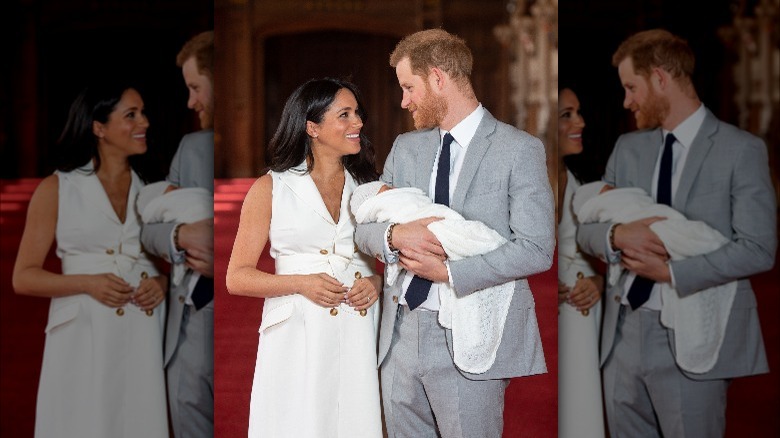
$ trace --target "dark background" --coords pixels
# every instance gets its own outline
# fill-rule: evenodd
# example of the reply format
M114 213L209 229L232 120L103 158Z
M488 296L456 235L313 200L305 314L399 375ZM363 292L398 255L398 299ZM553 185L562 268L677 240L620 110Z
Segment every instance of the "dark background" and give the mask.
M740 115L734 100L736 92L733 69L738 60L736 48L721 37L737 16L751 17L758 1L700 0L645 0L633 1L609 0L564 0L559 2L559 30L560 50L559 63L560 85L572 88L578 96L587 125L583 133L585 151L568 163L588 181L602 178L606 162L619 135L635 129L633 117L623 106L624 95L616 69L611 64L612 55L622 41L635 32L662 27L686 39L697 57L693 82L704 105L723 121L736 125ZM776 260L774 270L751 277L758 304L758 310L771 373L732 380L729 390L726 418L726 436L780 436L780 372L780 330L777 323L778 309L777 285L780 278ZM770 165L777 186L777 173L780 169L777 152L778 110L775 106L773 121L766 141L770 151ZM775 22L772 43L776 49L780 44L778 33L779 22Z
M624 95L616 69L612 64L612 55L622 41L633 33L654 28L664 28L686 39L696 55L696 65L693 81L703 104L722 120L736 124L738 114L733 103L734 87L730 70L735 59L718 35L718 29L732 23L732 15L742 2L725 0L642 0L636 1L600 0L583 1L566 0L559 2L560 55L559 59L560 85L572 88L578 96L587 125L584 135L585 152L572 160L572 167L581 172L586 180L599 179L603 173L604 167L619 134L636 129L631 113L623 108Z
M149 140L149 153L158 156L163 178L167 170L167 165L183 134L198 129L197 120L186 106L187 90L175 61L176 54L188 39L198 33L213 28L213 3L209 0L137 1L76 1L34 0L30 1L14 1L3 15L4 42L11 45L4 53L0 87L0 178L41 177L50 174L54 167L52 159L56 141L63 128L70 104L81 89L95 78L110 75L131 79L138 84L150 119Z

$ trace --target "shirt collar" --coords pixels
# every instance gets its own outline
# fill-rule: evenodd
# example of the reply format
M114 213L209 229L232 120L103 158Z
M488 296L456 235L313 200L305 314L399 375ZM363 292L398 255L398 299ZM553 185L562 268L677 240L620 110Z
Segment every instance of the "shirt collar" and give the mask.
M701 103L698 109L676 127L672 132L679 143L686 148L691 145L702 125L706 114L705 107ZM664 138L671 131L663 130Z
M460 146L465 149L471 141L474 136L479 125L485 113L485 109L480 103L474 111L452 128L449 132L453 137L455 141ZM446 135L447 131L440 129L440 139L443 139L444 135Z

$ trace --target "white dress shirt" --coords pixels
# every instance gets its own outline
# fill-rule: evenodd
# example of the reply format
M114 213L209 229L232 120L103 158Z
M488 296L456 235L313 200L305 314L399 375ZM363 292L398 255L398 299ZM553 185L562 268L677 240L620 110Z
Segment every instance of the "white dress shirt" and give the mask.
M672 175L672 202L674 199L690 147L701 127L705 117L705 108L702 103L698 109L671 131L676 140L673 146ZM649 298L640 308L660 311L662 307L662 288L667 288L674 285L674 277L670 264L669 268L672 279L671 284L655 282ZM659 147L658 157L656 162L651 185L652 191L651 196L657 200L657 188L660 169L660 162L664 146L663 142ZM628 305L627 294L636 276L634 272L629 272L625 281L621 304ZM670 131L662 130L664 140Z
M449 131L454 140L451 144L450 151L449 199L452 200L460 172L462 168L467 149L485 113L484 107L480 104L475 110ZM433 283L426 300L418 308L431 311L438 311L440 306L439 299L439 283ZM440 156L443 138L448 132L440 129L440 144L438 153L433 165L428 191L428 195L432 200L434 198L439 156ZM406 306L405 293L414 275L407 272L404 276L401 288L403 292L399 302ZM447 264L450 286L452 286L452 277Z

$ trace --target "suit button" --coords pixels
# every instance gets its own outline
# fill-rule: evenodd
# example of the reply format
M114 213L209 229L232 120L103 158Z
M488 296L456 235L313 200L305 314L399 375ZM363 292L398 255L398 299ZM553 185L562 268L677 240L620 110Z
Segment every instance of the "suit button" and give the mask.
M143 279L147 279L148 277L148 273L144 271L144 272L141 273L141 278Z
M149 309L145 311L146 315L151 317L152 315L153 317L153 309Z
M614 296L614 300L616 303L620 303L621 301L621 296L617 294Z
M358 271L357 273L356 271L354 275L355 279L360 279L362 278L362 274Z
M185 297L183 295L179 295L178 300L179 302L183 304L185 301Z
M365 317L367 313L366 309L362 309L359 313L360 313L360 316Z
M328 253L328 250L324 249L321 249L320 252L320 254L325 255L329 254Z
M106 250L106 254L111 255L115 254L114 253L114 250L110 248Z
M330 315L333 316L337 316L338 314L338 309L334 308L331 308L330 311Z
M398 296L393 295L395 296L392 297L392 301L395 303L398 303Z
M117 308L116 310L116 314L119 316L123 316L125 312L123 308Z
M576 274L578 280L584 278L584 274L582 272L578 272L577 275Z

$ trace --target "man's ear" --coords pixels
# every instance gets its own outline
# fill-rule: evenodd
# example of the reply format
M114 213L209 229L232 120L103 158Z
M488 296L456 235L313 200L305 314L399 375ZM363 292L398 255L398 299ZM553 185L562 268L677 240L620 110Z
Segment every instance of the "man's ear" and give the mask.
M93 133L96 137L101 138L103 138L105 134L105 125L97 121L93 121L92 130L93 128Z
M319 128L317 124L311 121L307 121L306 124L306 131L309 136L313 138L317 138L319 134L318 129L319 131Z
M666 71L659 67L654 67L651 72L650 77L651 84L653 84L656 88L660 90L664 90L669 84L671 78L670 74Z
M438 91L442 91L448 78L445 72L437 67L432 67L429 72L428 80L431 88Z

